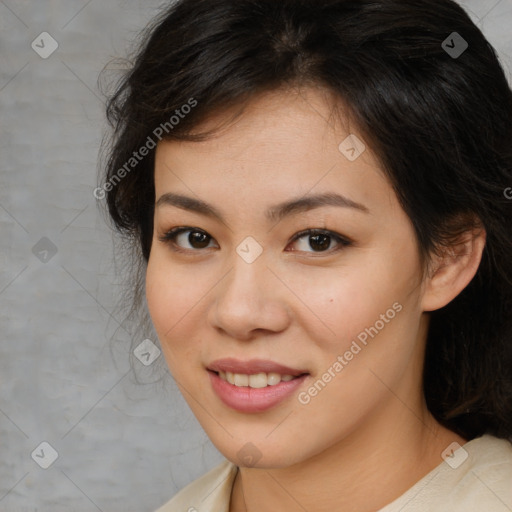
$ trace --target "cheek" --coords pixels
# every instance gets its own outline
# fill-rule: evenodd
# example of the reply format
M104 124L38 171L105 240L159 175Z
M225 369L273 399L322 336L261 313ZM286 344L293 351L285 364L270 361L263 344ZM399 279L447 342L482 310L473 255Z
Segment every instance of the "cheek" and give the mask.
M303 326L308 333L308 338L317 345L322 363L316 369L322 371L331 367L340 355L344 357L343 366L349 364L351 368L349 374L353 376L360 371L367 373L369 367L386 364L390 370L401 365L409 357L414 344L411 339L418 328L417 324L420 313L418 306L418 280L419 270L413 253L406 262L393 257L392 253L371 261L361 256L358 264L349 265L345 268L331 269L323 275L317 274L314 279L301 277L302 300L317 316L307 313Z
M317 269L313 272L305 271L288 276L286 280L299 302L295 301L297 305L297 319L305 330L310 331L310 338L330 351L343 349L356 336L366 328L373 325L391 308L394 303L403 299L407 285L388 268L379 267L374 261L373 264L324 269L320 273Z
M149 259L146 275L146 297L149 313L167 360L171 363L174 356L179 353L181 357L194 349L193 336L193 326L200 307L200 301L208 289L208 283L197 282L182 269L177 266L168 264L164 258L154 252Z

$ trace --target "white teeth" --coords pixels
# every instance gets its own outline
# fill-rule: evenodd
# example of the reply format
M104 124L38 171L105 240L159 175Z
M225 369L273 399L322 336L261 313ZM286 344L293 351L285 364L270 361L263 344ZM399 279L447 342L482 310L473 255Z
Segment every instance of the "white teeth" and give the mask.
M249 384L249 376L246 374L234 374L234 385L240 387L247 387Z
M219 371L220 378L238 387L262 388L279 384L281 381L286 382L293 380L295 377L291 375L281 375L277 373L260 373L248 375L249 374L238 374L236 373Z
M254 388L263 388L267 386L267 375L264 373L260 373L258 374L250 375L248 379L248 383L249 387Z
M267 384L271 386L279 384L279 383L281 380L281 375L276 373L270 373L268 374L267 375Z

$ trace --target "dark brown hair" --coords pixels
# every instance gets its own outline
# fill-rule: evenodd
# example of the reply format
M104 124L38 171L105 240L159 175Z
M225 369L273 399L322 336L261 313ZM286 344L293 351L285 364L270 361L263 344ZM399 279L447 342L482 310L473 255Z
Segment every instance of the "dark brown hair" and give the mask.
M344 104L380 160L402 206L413 223L420 253L425 258L452 242L463 231L480 221L488 235L480 268L471 283L448 306L432 313L425 358L424 391L429 409L439 422L468 439L487 433L512 438L512 202L504 191L512 185L512 92L493 48L460 6L448 0L179 0L163 12L145 31L133 64L107 105L107 116L113 128L102 187L114 226L139 247L142 261L147 261L151 248L154 207L154 148L139 159L139 148L153 146L160 138L196 140L209 136L193 130L212 113L246 103L258 93L289 85L317 85L329 89Z

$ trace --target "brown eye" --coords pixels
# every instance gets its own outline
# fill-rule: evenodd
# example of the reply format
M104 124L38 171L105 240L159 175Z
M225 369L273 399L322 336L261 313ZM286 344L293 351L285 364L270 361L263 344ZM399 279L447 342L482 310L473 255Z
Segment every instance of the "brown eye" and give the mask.
M159 238L160 241L171 244L177 250L187 250L191 251L204 249L209 247L213 239L212 237L205 232L196 228L184 227L178 227L172 229Z
M190 231L188 237L188 242L192 247L200 249L205 248L209 245L210 237L204 233L195 231Z
M330 236L322 234L323 235L313 235L309 237L309 243L310 247L316 251L323 251L328 250L332 240Z
M311 229L298 233L291 241L300 247L297 249L293 249L293 251L308 252L319 253L331 251L334 245L335 248L333 252L348 246L352 244L349 240L334 232L316 229Z

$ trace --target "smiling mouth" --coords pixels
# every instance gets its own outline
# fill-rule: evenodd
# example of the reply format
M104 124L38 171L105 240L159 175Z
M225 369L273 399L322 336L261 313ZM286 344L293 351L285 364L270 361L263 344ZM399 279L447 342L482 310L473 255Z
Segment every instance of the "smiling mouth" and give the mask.
M294 393L304 382L310 374L304 368L300 369L283 365L273 361L260 359L242 360L231 358L223 358L210 363L206 368L208 372L213 390L223 403L229 407L242 413L261 413L276 406Z
M296 376L286 374L281 374L273 372L267 373L262 372L253 374L247 374L228 372L221 371L215 372L222 380L238 387L248 387L256 389L263 388L270 386L275 386L282 382L288 382L307 374L304 373Z

